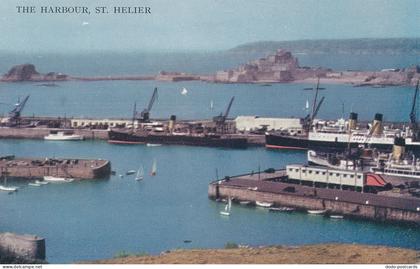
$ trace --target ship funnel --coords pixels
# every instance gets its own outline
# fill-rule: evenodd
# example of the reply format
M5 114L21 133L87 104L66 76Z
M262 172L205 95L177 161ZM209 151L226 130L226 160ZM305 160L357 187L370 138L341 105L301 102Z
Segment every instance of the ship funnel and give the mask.
M171 115L170 118L169 124L168 128L170 132L173 132L175 126L176 120L176 115Z
M402 137L395 137L393 146L392 155L393 159L396 160L401 160L403 156L405 153L405 139Z
M376 112L374 119L372 127L372 135L376 135L377 136L382 134L383 130L382 122L383 118L383 114L377 113Z
M356 129L357 125L358 115L357 113L351 112L349 116L349 129L351 130Z

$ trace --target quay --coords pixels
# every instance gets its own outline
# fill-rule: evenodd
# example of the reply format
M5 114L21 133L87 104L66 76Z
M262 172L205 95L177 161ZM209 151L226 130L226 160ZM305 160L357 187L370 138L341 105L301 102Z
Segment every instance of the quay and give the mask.
M84 159L51 159L47 158L43 159L39 158L16 158L13 156L0 157L0 177L7 177L23 179L35 179L42 178L45 176L49 176L65 178L82 179L95 179L107 177L111 174L111 163L107 160L98 159L94 160Z
M270 171L259 173L252 173L224 178L211 182L208 188L208 197L215 200L226 199L231 199L237 202L244 201L269 203L277 207L281 206L294 208L301 211L312 210L324 210L331 215L341 215L351 218L357 218L374 220L379 221L402 222L420 224L420 199L416 197L409 197L405 195L388 194L379 192L378 194L361 192L350 190L332 189L286 182L286 169L282 170Z

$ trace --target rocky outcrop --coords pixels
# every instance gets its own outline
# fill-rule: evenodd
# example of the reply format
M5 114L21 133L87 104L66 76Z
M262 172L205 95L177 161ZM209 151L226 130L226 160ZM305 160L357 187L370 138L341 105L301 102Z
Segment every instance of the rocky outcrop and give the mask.
M20 81L58 81L67 80L67 75L61 73L51 72L45 74L41 74L38 72L33 64L23 64L17 65L12 67L1 79L3 81L19 82Z

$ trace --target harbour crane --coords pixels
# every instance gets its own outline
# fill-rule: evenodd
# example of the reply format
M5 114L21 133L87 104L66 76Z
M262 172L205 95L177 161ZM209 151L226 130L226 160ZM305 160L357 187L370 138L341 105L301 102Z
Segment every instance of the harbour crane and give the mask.
M226 120L228 116L233 102L235 98L234 96L233 96L230 101L224 114L220 113L220 115L213 117L213 122L215 122L216 126L216 130L221 131L223 134L224 130L225 132Z
M418 79L413 100L412 106L409 117L410 117L410 127L412 131L413 139L416 140L419 138L419 134L418 125L416 119L416 106L418 93L419 87L419 81Z
M313 122L313 121L317 115L322 104L325 98L326 97L322 97L320 101L318 103L318 96L319 90L324 89L319 87L320 83L320 79L318 76L317 84L315 90L315 95L312 106L312 112L305 117L303 121L303 126L306 131L309 131L310 128Z
M141 122L149 122L150 118L150 112L152 108L154 103L156 100L158 95L157 88L155 88L153 92L152 96L147 107L138 115L138 113L136 110L136 105L135 103L134 109L135 113L134 113L136 118Z
M21 113L27 102L30 96L31 95L27 95L22 101L18 100L18 101L15 105L14 109L9 112L8 114L9 118L8 119L8 125L10 125L14 126L19 124L21 117Z

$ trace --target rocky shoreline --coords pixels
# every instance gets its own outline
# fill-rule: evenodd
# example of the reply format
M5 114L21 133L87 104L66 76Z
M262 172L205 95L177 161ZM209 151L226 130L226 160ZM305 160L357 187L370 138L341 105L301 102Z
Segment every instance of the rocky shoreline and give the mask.
M44 74L39 73L33 64L25 64L13 66L9 71L0 78L0 82L47 82L51 83L59 81L95 81L118 80L150 80L175 82L196 80L211 83L255 83L262 84L285 83L314 83L319 77L325 84L349 84L356 87L361 86L383 87L388 86L414 86L420 78L420 66L416 66L400 69L386 69L375 71L355 71L351 70L343 71L337 71L327 68L316 68L300 66L297 58L293 56L291 52L279 49L274 54L250 62L233 69L227 70L219 71L214 74L203 75L199 75L180 72L170 72L162 71L155 75L137 75L93 76L73 76L57 72L51 72Z

